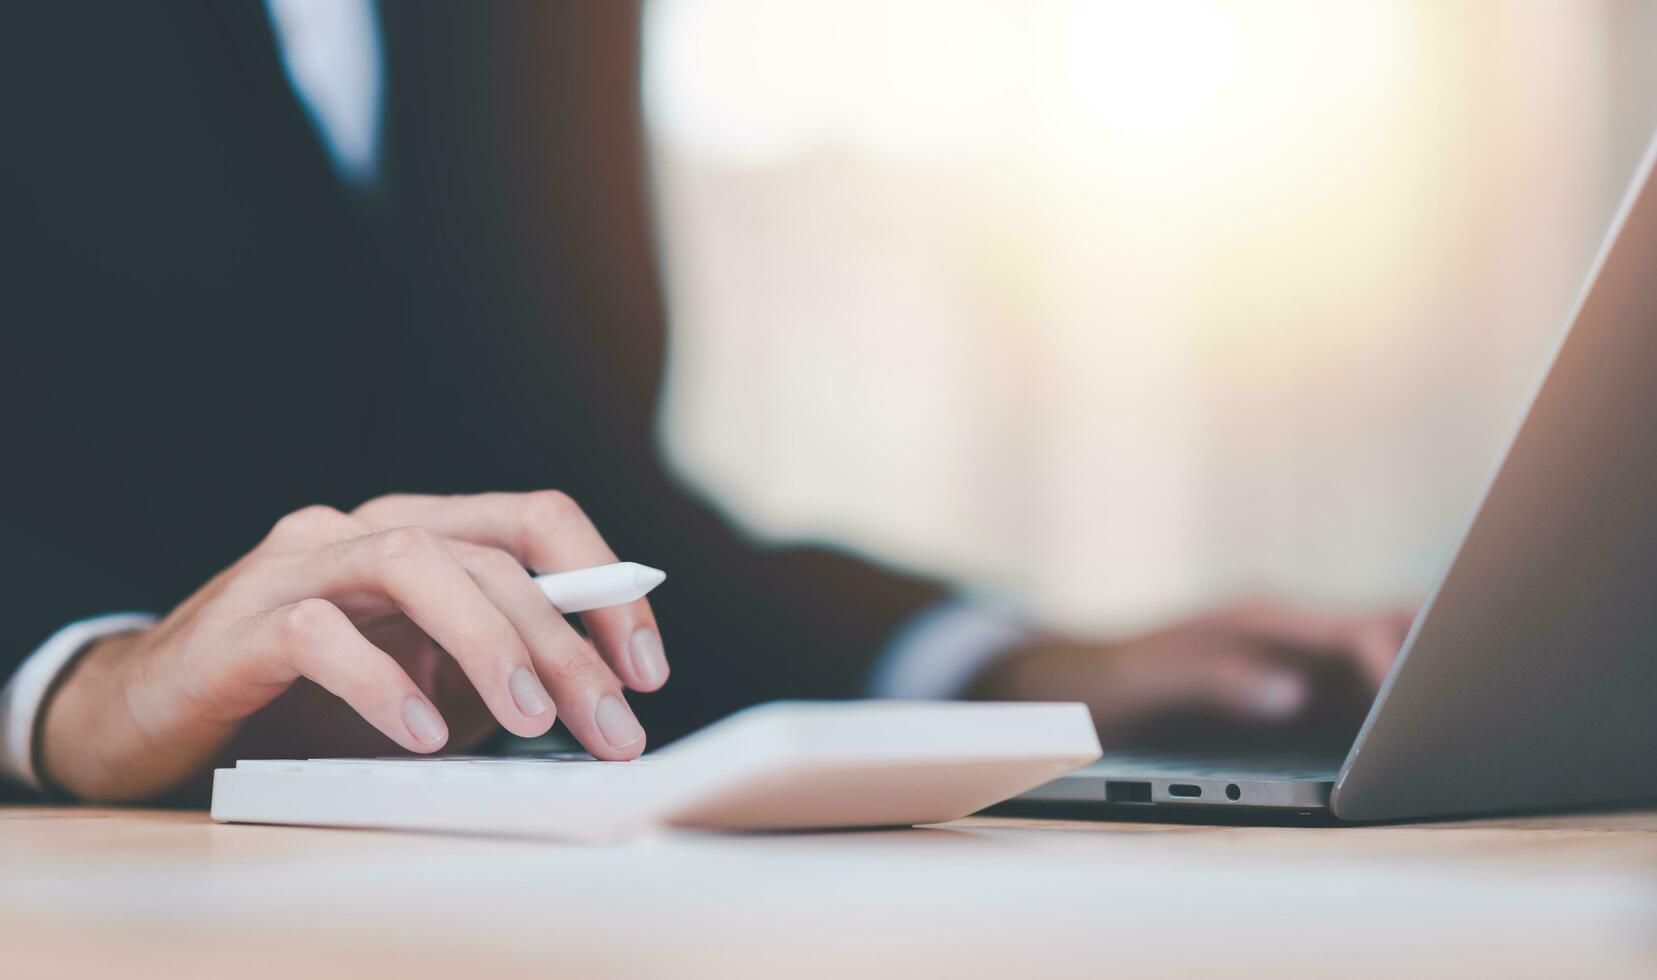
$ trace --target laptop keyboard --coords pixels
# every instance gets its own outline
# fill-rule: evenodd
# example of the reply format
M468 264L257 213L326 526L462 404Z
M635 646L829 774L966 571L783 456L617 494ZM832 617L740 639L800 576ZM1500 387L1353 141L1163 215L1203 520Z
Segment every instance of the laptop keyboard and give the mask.
M1251 778L1306 781L1334 781L1345 756L1323 752L1295 753L1290 752L1222 754L1209 753L1195 754L1160 752L1152 750L1107 751L1102 759L1078 771L1076 775L1147 776L1223 779Z

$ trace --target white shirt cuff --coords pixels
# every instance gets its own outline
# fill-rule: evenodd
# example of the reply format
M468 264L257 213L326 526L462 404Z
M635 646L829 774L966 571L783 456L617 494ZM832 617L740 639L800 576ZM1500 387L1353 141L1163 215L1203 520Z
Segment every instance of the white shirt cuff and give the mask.
M875 697L914 699L947 699L961 695L982 671L1031 636L1032 629L1022 617L980 602L957 601L940 604L913 617L895 636L872 676L870 690Z
M137 613L116 613L82 620L64 627L53 634L24 660L0 691L0 775L38 790L42 788L34 766L34 738L43 701L58 677L86 647L103 637L146 628L154 624L156 617Z

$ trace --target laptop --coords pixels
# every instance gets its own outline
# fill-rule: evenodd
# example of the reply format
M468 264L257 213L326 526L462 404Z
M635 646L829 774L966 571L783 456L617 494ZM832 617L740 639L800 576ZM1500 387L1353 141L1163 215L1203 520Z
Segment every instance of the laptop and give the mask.
M1112 755L1024 794L1020 800L1105 808L1174 806L1327 813L1340 820L1367 821L1573 807L1657 798L1657 489L1657 188L1652 184L1656 140L1644 155L1565 326L1565 331L1450 558L1422 608L1354 741L1321 750L1311 745L1293 752L1171 753L1148 751Z

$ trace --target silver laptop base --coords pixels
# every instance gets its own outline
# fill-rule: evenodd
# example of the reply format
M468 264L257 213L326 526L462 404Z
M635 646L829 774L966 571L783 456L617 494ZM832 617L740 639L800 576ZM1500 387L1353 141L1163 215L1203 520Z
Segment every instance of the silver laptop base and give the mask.
M1307 812L1326 810L1341 761L1339 757L1266 756L1226 760L1207 755L1191 756L1149 753L1108 753L1097 762L1019 796L1020 802L1106 804L1114 806L1165 806L1284 810Z

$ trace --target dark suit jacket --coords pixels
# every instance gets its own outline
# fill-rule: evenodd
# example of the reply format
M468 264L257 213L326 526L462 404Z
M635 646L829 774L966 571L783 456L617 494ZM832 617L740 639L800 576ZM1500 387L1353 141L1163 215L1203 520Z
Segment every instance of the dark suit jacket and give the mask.
M634 3L384 3L387 86L380 187L364 196L342 186L285 79L258 0L145 3L45 1L7 6L0 29L0 277L0 427L0 676L61 623L114 609L166 610L256 542L280 514L315 501L347 508L379 492L565 489L583 504L620 555L669 569L669 583L654 597L674 672L664 693L634 699L656 744L756 699L856 694L878 648L904 616L935 596L934 587L820 550L759 551L664 475L653 444L653 417L663 363L664 321L646 207L638 84L638 9Z

